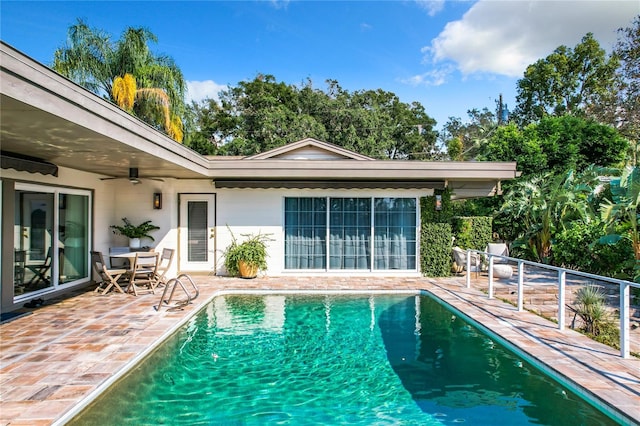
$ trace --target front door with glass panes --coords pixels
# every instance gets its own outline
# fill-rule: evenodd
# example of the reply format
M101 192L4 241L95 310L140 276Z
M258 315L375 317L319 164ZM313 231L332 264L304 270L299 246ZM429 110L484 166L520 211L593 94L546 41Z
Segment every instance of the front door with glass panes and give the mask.
M181 272L215 272L215 194L180 194L179 257L179 267Z

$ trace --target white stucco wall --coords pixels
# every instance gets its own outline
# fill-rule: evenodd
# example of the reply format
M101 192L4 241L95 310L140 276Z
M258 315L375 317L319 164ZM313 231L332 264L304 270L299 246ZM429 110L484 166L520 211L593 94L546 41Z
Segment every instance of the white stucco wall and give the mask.
M434 194L432 190L301 190L267 189L254 190L246 189L235 190L220 189L217 192L217 246L219 255L230 244L232 239L229 230L240 240L242 234L260 233L269 235L273 240L269 243L268 250L269 254L267 275L274 276L292 274L300 275L301 271L289 272L284 271L284 197L421 197ZM336 271L332 274L367 275L371 272L344 272ZM380 274L406 275L406 272L380 271ZM224 270L219 262L218 274L225 274Z
M93 234L93 249L101 251L107 256L111 246L128 246L127 238L113 234L109 226L122 223L121 218L126 217L134 223L150 220L161 228L152 233L156 241L143 240L143 245L154 247L158 252L166 247L176 249L176 255L169 276L174 276L178 274L179 222L179 194L215 194L216 199L215 244L216 267L212 264L207 274L224 274L222 254L232 239L231 232L241 241L244 234L267 233L272 240L268 247L269 254L267 275L274 276L292 274L301 275L300 271L294 272L284 271L284 197L420 197L433 194L430 190L310 190L259 189L216 189L209 179L191 180L164 179L160 181L141 179L141 183L134 185L126 179L100 180L101 175L60 168L58 177L16 171L4 168L0 177L17 181L76 188L92 191ZM162 210L154 210L152 203L154 191L162 193ZM378 273L397 274L408 273L387 271ZM357 274L350 270L349 275ZM357 272L364 275L370 272Z

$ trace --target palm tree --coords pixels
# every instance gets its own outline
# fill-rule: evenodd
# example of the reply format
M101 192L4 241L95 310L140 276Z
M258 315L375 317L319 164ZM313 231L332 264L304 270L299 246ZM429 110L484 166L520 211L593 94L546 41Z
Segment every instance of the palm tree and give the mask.
M150 51L148 43L157 41L156 36L145 28L126 28L119 41L111 42L111 36L101 30L88 27L80 18L77 23L69 28L67 45L55 50L52 68L89 90L112 101L156 128L163 129L175 139L181 141L181 131L172 131L171 122L176 129L181 127L180 115L185 111L184 98L186 85L181 71L169 56L155 55ZM132 81L126 74L133 76L134 102L125 106L118 101L131 96L122 96L122 87L131 87ZM157 113L169 109L169 114Z

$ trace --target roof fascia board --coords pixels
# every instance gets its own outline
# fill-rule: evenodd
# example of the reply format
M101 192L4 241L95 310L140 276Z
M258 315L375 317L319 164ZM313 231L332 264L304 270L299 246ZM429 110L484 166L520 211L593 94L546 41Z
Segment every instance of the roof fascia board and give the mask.
M445 185L445 181L382 181L378 180L366 181L362 181L346 180L342 181L330 180L232 180L224 179L222 180L214 180L214 184L216 188L225 189L268 189L272 188L295 189L444 189Z

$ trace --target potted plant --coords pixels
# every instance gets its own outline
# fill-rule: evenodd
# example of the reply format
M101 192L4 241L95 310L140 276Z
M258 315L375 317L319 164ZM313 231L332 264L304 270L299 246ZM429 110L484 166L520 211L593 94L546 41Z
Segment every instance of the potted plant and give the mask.
M147 238L153 241L156 240L148 233L161 228L152 224L150 219L138 225L133 225L126 217L121 219L125 225L111 225L110 227L116 235L122 235L129 238L129 248L140 248L142 238Z
M246 238L243 242L239 243L232 232L232 242L227 248L224 253L225 258L224 265L229 275L234 276L239 276L243 278L255 278L258 272L266 270L267 266L266 260L267 256L266 246L266 242L271 240L266 234L242 234Z

